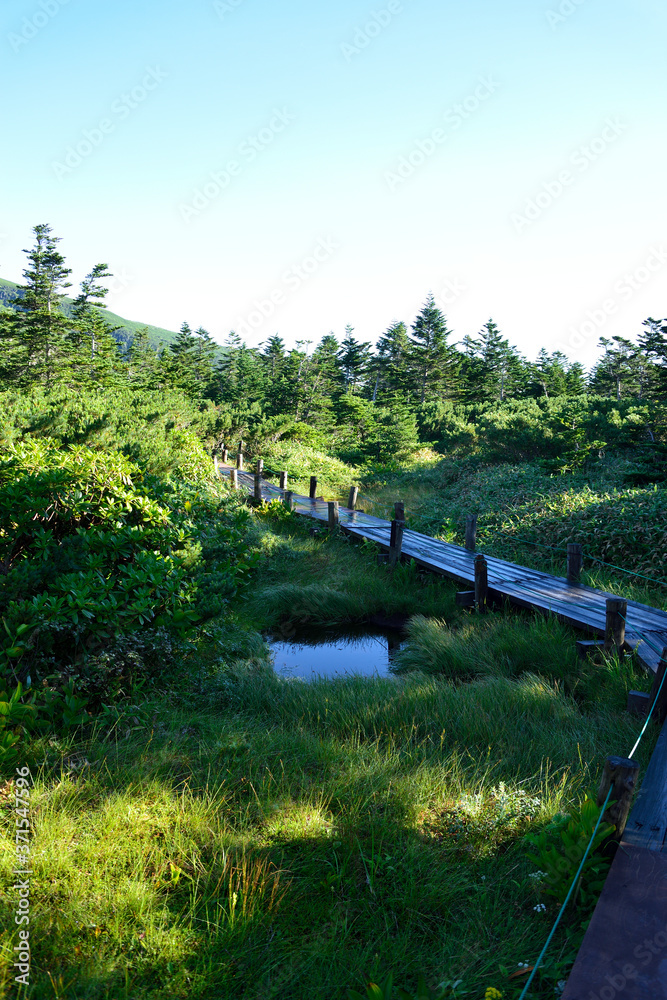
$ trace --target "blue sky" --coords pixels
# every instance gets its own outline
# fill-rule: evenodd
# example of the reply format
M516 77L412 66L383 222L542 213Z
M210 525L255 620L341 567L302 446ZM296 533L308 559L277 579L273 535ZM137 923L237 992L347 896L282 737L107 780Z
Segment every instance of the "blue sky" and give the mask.
M1 77L4 92L0 277L19 281L34 224L50 222L77 281L98 261L107 261L117 276L108 304L122 315L175 329L184 321L205 326L221 343L234 328L253 346L277 332L291 345L353 326L358 337L374 342L394 319L411 322L428 292L433 290L458 341L492 317L511 341L532 358L542 346L590 364L600 335L636 335L645 317L667 315L666 157L664 47L667 14L660 0L473 0L465 4L428 0L339 0L334 4L257 0L66 0L5 0L0 17Z

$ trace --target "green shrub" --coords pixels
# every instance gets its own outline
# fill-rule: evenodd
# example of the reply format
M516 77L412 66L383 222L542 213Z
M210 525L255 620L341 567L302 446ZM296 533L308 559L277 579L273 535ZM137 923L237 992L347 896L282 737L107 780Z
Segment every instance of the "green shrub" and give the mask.
M182 644L199 618L218 615L252 571L253 561L243 537L248 515L223 503L213 487L148 479L125 457L80 446L60 450L53 441L30 439L12 446L0 462L0 558L5 572L0 578L0 610L7 638L0 652L0 670L5 677L36 682L55 672L76 678L82 694L97 700L107 693L117 693L134 673L151 663L164 671L164 662L185 651Z

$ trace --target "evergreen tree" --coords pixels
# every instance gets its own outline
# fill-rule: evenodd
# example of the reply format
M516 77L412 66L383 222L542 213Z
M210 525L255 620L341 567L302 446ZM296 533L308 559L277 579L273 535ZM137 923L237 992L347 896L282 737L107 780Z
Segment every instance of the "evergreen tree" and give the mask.
M62 366L67 363L71 352L69 337L72 325L62 310L63 291L71 285L67 280L71 272L57 248L60 239L53 236L50 225L42 224L34 227L35 244L32 250L25 250L29 263L23 274L25 283L11 302L15 310L2 318L0 333L5 343L4 377L19 385L40 382L48 387L53 385Z
M638 347L626 338L615 336L610 339L601 337L599 342L604 349L603 357L596 364L591 377L591 389L601 394L615 395L618 401L624 396L641 396L650 382L650 362Z
M313 352L309 369L309 384L304 406L303 419L307 420L313 415L321 412L323 405L329 412L332 403L338 399L342 390L344 380L339 361L340 345L333 333L324 336Z
M431 398L447 396L451 398L456 395L458 387L458 370L460 362L458 353L446 342L450 332L447 327L444 315L436 305L433 295L430 293L412 328L408 361L411 375L412 389L420 404Z
M371 363L371 370L374 375L373 401L377 401L378 392L391 398L408 396L409 390L409 377L408 360L410 345L406 325L402 322L394 322L379 339L376 346L376 354Z
M126 358L128 380L131 386L138 390L157 390L164 387L167 382L167 376L166 367L160 356L160 352L151 344L147 327L143 327L137 331L132 340Z
M497 400L501 402L507 398L524 394L526 389L527 373L526 363L515 347L510 346L509 342L503 338L496 324L490 319L475 338L468 336L463 340L465 357L462 367L463 396L468 402Z
M353 336L353 327L349 325L345 328L346 336L341 343L338 358L343 377L345 389L354 394L361 386L369 365L371 347L370 343L357 341Z
M188 324L184 321L174 343L170 345L169 377L171 384L194 400L202 400L211 389L214 373L214 360L217 350L215 343L205 329L201 328L193 332Z
M72 366L72 380L78 384L118 385L124 383L127 372L122 369L119 345L113 335L117 328L110 327L101 310L106 308L105 298L108 292L108 288L98 283L103 279L112 276L106 264L97 264L81 283L80 293L74 302L72 312L75 323L69 337L73 347Z

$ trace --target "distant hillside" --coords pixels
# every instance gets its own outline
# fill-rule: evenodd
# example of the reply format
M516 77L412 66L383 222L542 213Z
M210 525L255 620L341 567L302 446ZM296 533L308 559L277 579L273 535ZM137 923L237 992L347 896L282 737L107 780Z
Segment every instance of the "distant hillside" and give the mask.
M120 328L115 333L116 338L123 343L129 343L137 331L145 327L147 328L150 340L156 346L161 342L169 344L173 342L177 336L176 332L148 324L125 319L108 310L104 310L104 315L109 323ZM14 283L0 278L0 310L5 311L11 308L9 304L11 300L16 294L18 286ZM72 305L73 299L65 297L64 302L64 311L68 312Z

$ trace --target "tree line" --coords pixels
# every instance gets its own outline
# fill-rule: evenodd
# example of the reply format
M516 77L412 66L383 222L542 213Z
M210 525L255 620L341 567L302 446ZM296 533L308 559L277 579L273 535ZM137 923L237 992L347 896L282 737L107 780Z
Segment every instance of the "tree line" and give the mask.
M106 280L112 276L106 263L94 265L70 306L64 302L71 272L58 248L59 239L46 224L34 227L35 245L26 252L28 262L10 309L0 313L0 332L3 348L0 364L0 384L5 387L133 388L137 390L177 389L193 401L259 408L267 416L284 415L321 429L346 419L362 419L372 406L408 414L439 401L469 404L592 394L621 399L664 400L667 396L667 319L647 318L635 342L622 337L600 338L602 354L590 373L558 351L541 350L533 362L525 358L490 319L478 333L455 344L446 320L431 294L410 327L403 321L394 322L373 345L356 338L350 325L340 340L330 332L315 344L302 341L289 349L277 334L258 347L249 347L232 331L222 347L203 329L194 330L184 322L174 343L155 347L143 329L127 345L105 317Z

